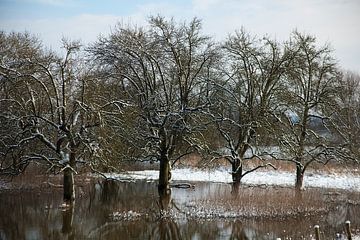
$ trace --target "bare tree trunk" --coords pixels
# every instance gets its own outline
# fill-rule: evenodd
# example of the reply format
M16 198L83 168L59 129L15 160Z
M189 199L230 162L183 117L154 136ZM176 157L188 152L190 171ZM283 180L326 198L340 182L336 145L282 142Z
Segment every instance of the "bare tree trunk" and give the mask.
M160 210L166 211L170 208L169 207L171 200L171 189L168 189L165 194L159 194L159 204Z
M233 182L231 186L231 194L235 195L234 196L238 195L240 186L240 182Z
M76 155L75 148L73 147L71 147L70 157L69 162L69 166L71 167L66 167L64 171L63 181L64 181L63 187L64 195L63 194L64 201L69 202L71 202L75 200L75 192L74 175L73 170L75 169L76 161Z
M241 181L242 177L242 169L243 171L241 161L240 159L236 159L236 160L232 162L232 177L233 183L237 183L239 185Z
M301 165L297 164L296 167L296 176L295 189L298 190L302 190L303 188L303 180L304 176L303 167Z
M233 179L232 188L232 193L236 195L237 194L238 194L241 181L242 177L242 165L240 159L236 159L236 160L232 162L232 181Z
M75 194L74 181L73 173L72 169L68 168L67 167L64 171L63 180L63 194L64 201L68 202L72 202L75 198Z
M168 154L167 135L167 134L164 128L160 128L159 130L160 140L161 138L160 145L160 160L159 179L158 190L160 196L167 195L167 193L170 189L169 182L171 175L170 163Z
M170 173L170 163L168 158L166 155L161 157L160 162L159 180L158 189L160 196L167 195L167 193L170 189L169 182L171 176Z

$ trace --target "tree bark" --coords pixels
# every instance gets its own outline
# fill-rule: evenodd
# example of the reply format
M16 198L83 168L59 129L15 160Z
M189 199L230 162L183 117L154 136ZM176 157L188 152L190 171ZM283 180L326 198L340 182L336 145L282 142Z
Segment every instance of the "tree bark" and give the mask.
M233 182L231 186L231 194L234 194L232 195L237 196L239 192L240 186L240 182Z
M159 204L160 210L167 211L169 207L171 200L171 191L170 187L167 191L162 194L159 194Z
M171 174L170 164L169 160L167 156L162 156L160 160L160 161L159 182L158 187L159 194L162 196L163 195L167 195L167 192L170 191L169 181L171 176L170 174Z
M304 176L303 167L301 165L297 164L296 167L296 176L295 189L298 190L302 190L303 188L303 180Z
M169 158L168 153L169 148L167 142L168 141L167 136L168 138L167 133L164 128L160 128L159 131L159 135L161 140L160 143L160 160L159 179L158 190L160 196L165 195L167 195L168 191L170 191L169 181L171 176L171 171Z
M238 186L240 184L242 177L242 169L243 171L241 161L240 159L235 159L232 163L232 179L234 184L235 182Z
M71 147L70 157L69 162L69 166L72 168L66 167L64 170L63 182L64 181L63 187L64 187L63 191L64 196L63 194L64 201L69 202L71 202L75 200L75 191L74 176L73 169L75 169L76 163L76 155L75 148L73 148Z
M64 171L63 182L63 195L64 201L69 202L70 202L74 201L75 197L74 178L72 169L68 168L67 167Z

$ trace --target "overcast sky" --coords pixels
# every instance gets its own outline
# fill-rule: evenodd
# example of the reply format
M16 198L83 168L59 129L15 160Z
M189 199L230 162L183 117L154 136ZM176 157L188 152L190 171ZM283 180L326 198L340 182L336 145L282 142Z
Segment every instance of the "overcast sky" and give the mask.
M42 39L45 45L55 50L60 47L60 40L63 36L72 39L80 39L85 43L95 41L99 34L108 34L117 22L130 23L141 25L145 24L149 15L160 14L181 21L197 17L203 20L204 32L213 36L218 40L226 38L227 34L243 27L250 32L259 36L267 34L280 40L288 39L290 32L294 29L317 36L320 44L330 43L341 66L346 69L360 72L360 0L151 0L18 0L0 0L0 29L7 31L28 31L35 34Z

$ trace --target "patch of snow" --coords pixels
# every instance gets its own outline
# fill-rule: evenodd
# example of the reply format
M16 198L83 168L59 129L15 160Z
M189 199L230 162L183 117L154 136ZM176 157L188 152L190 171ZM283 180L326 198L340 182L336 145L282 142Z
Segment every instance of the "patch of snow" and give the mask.
M131 210L130 210L126 212L114 212L109 215L110 218L114 221L134 220L135 220L142 216L142 214L135 212Z
M304 187L313 187L324 188L341 189L355 191L360 191L360 176L350 174L328 174L307 172L308 174L305 173L304 182ZM172 169L172 181L179 181L204 182L225 183L231 183L232 179L231 174L226 169L218 169L209 171L196 169L184 168L180 169ZM247 175L242 179L242 183L252 185L263 185L286 186L294 186L295 182L295 173L276 171L256 171L258 172L251 173ZM106 174L106 177L124 180L157 180L159 176L159 172L156 170L146 170L142 171L132 171L122 174Z
M69 154L68 153L64 153L62 150L60 153L61 157L61 161L60 159L59 164L64 164L68 162L69 162Z

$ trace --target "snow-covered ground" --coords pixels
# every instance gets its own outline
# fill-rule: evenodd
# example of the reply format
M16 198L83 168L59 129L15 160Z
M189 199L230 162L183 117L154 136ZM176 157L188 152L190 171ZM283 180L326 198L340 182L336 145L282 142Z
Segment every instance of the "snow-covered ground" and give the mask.
M315 173L309 172L305 173L304 182L305 187L316 187L348 190L360 192L360 176L358 175L341 173L333 174ZM172 181L201 181L221 183L232 183L231 175L226 169L218 169L209 171L197 169L184 168L180 169L172 169ZM295 173L284 172L280 171L257 171L247 175L242 179L242 183L253 185L265 185L288 186L293 186L295 179ZM106 174L106 177L124 180L157 180L159 174L157 170L145 170L143 171L132 171L122 174Z

